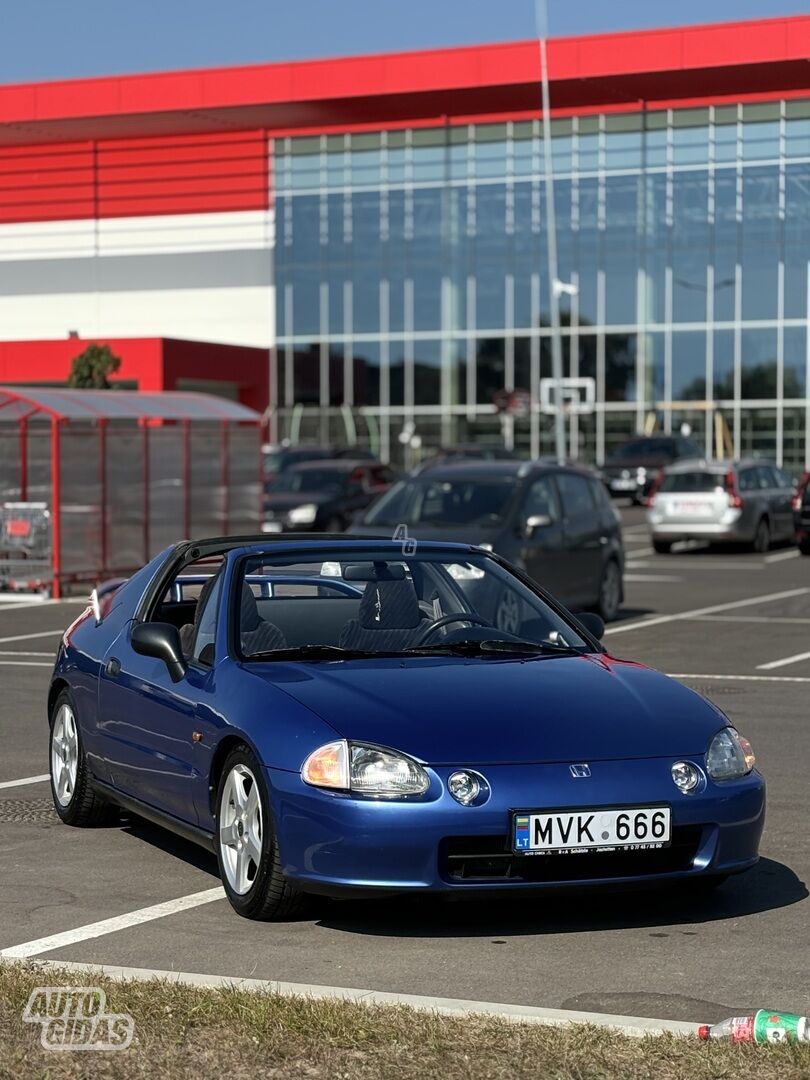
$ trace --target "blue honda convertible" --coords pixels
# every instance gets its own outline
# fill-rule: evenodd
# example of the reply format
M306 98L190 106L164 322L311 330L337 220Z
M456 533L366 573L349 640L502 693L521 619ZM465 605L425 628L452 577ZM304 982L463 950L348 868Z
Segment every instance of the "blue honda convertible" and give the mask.
M468 545L289 536L226 538L179 543L115 588L94 593L91 604L66 632L58 654L48 698L52 792L57 813L70 826L90 825L125 807L215 851L227 896L239 915L264 919L289 917L304 893L362 895L422 892L457 894L684 880L711 886L755 864L765 810L765 790L749 743L711 702L654 670L609 655L600 643L601 621L593 615L572 616L525 576L492 554ZM516 614L508 633L481 615L505 606Z

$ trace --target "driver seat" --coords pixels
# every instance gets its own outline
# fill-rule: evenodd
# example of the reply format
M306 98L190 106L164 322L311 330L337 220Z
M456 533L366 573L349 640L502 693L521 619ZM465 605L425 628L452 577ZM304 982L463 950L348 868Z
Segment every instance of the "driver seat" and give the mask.
M380 575L376 579L368 582L359 605L358 618L347 621L340 635L339 646L347 649L400 651L413 645L421 633L422 614L413 584L408 579Z

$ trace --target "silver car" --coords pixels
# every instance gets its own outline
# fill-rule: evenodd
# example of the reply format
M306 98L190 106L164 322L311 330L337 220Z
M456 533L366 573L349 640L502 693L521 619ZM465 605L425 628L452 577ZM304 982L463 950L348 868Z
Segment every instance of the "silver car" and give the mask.
M665 555L676 541L685 540L745 543L758 552L766 552L773 541L795 539L792 505L795 484L787 474L770 462L759 460L744 460L737 462L690 462L672 466L662 471L647 501L647 515L655 551Z

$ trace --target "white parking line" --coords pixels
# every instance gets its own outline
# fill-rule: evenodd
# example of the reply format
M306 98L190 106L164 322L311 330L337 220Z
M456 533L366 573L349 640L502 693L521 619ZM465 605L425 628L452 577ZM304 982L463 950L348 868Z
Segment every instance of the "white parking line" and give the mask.
M396 993L344 987L294 983L250 978L93 964L56 960L37 961L37 968L104 976L119 981L153 981L216 989L230 989L322 1000L336 999L374 1006L404 1006L423 1011L451 1016L491 1015L511 1022L555 1026L561 1026L573 1023L594 1025L620 1031L631 1038L668 1033L695 1038L699 1025L691 1022L568 1010L492 1002Z
M810 652L805 652L762 664L757 665L757 670L772 670L810 659Z
M57 630L49 630L32 633L10 636L0 637L0 643L4 644L12 642L30 640L43 637L53 637L58 636L64 633L64 628Z
M44 652L5 650L0 650L0 656L33 657L54 657L54 652Z
M627 560L627 565L642 568L651 567L682 570L684 569L710 571L718 570L736 572L740 570L756 570L761 571L765 568L763 564L754 562L722 563L711 562L707 560L685 559L677 561L673 558L661 558L654 560L640 560L636 562L632 556Z
M684 680L716 680L739 681L750 681L776 683L810 683L810 677L740 675L667 673L670 678Z
M667 583L680 582L684 581L683 577L648 574L639 574L633 572L624 574L624 582L663 582Z
M810 618L797 617L739 616L706 615L708 616L695 616L695 621L715 622L738 623L802 625L810 624Z
M605 634L615 634L638 629L643 629L679 620L687 620L696 616L718 613L725 611L753 605L772 602L810 593L810 587L800 588L762 595L745 599L677 613L650 618L609 627L605 630Z
M48 781L50 778L49 774L38 774L40 775L31 776L9 781L0 782L0 789L12 788L22 786Z
M775 553L764 556L764 563L775 563L795 558L799 556L799 552L795 548L790 550Z
M69 604L73 603L78 604L87 604L87 600L82 598L48 599L43 599L36 597L21 596L13 601L8 597L4 597L4 601L0 606L0 611L11 610L20 610L25 607L34 607L38 608L46 606Z
M225 899L224 889L220 886L154 905L49 936L29 941L0 951L0 957L18 959L35 956L80 942L102 936L197 907L215 901Z
M25 667L43 667L52 669L54 665L53 661L49 662L43 661L24 661L0 660L0 665L6 666Z

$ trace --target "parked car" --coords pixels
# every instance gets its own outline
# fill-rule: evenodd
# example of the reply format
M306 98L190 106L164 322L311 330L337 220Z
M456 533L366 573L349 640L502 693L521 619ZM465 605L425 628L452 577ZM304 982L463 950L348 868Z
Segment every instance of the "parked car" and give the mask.
M455 460L469 459L476 460L516 460L521 457L517 452L506 448L502 443L463 443L439 448L436 453L426 459L418 466L418 470Z
M593 609L608 621L615 617L623 597L624 555L619 520L601 483L591 470L542 462L483 462L463 461L444 464L404 479L353 521L349 531L354 535L379 535L405 525L409 535L417 539L438 539L485 545L517 566L572 609ZM486 612L503 631L515 626L515 613L510 609L511 597L507 590L494 609Z
M288 446L271 446L264 449L263 456L263 467L265 479L269 481L296 465L307 461L322 460L333 458L345 458L353 460L377 460L371 452L358 447L331 447L318 444L302 443Z
M306 892L348 897L427 893L457 897L483 890L504 895L588 885L611 893L625 885L712 887L756 864L765 811L765 785L750 745L714 704L660 672L611 656L600 644L601 621L593 615L575 619L527 578L490 553L464 545L421 543L415 551L391 540L240 538L185 541L160 554L119 589L106 616L98 620L89 607L61 638L47 699L51 791L57 816L75 828L112 820L121 806L215 852L225 894L236 913L251 919L289 919ZM518 617L514 635L495 626L462 586L473 579L491 594L508 594Z
M612 495L629 497L635 503L642 503L647 496L654 480L660 469L683 459L701 459L705 452L694 440L681 436L668 436L657 435L632 438L619 445L607 458L601 471L605 483Z
M794 539L795 531L792 503L795 487L791 478L774 464L759 460L744 460L739 462L713 462L685 463L663 470L649 497L647 515L655 551L665 555L678 540L703 540L711 542L730 542L750 545L757 552L766 552L774 541Z
M268 533L305 530L335 532L343 531L356 513L364 508L378 495L387 491L395 476L391 468L378 462L360 461L341 458L306 462L293 466L265 485L263 531Z
M797 542L802 555L810 555L810 472L805 472L798 486L798 490L794 496L792 502Z

